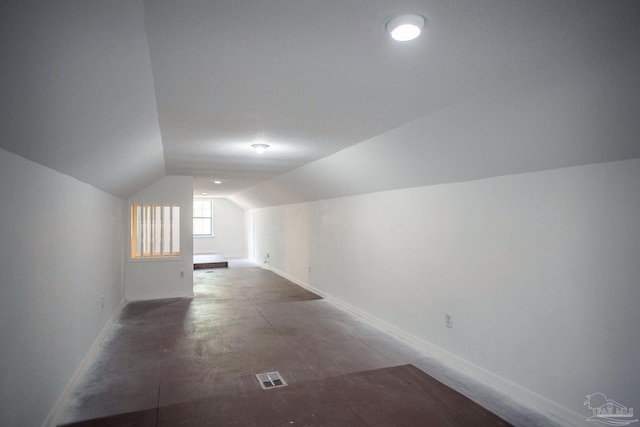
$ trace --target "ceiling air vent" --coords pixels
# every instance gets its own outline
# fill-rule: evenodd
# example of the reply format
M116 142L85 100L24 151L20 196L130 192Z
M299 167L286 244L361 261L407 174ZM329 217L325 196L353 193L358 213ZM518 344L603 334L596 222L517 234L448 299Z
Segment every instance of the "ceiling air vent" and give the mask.
M287 386L287 384L283 379L278 371L256 374L255 374L263 390Z

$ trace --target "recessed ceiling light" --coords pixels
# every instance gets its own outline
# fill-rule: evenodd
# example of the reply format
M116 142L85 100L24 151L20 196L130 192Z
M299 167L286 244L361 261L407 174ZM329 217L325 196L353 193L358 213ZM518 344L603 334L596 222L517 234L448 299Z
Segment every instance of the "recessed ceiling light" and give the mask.
M408 41L417 38L420 34L425 24L425 18L419 15L403 15L391 19L387 22L386 27L387 30L394 40L401 41Z
M215 183L213 184L218 184L218 185L222 183L222 181L217 180L213 182Z
M207 195L209 193L205 192L200 193L203 195Z
M252 146L258 154L264 153L269 146L269 145L261 143L256 143L258 144L253 144Z

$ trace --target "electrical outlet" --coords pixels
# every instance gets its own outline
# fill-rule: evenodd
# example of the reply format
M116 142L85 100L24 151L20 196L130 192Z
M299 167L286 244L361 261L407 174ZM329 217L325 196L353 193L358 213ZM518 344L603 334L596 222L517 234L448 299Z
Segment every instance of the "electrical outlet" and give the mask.
M180 271L180 278L184 278L184 271Z
M452 315L448 313L445 313L445 326L449 328L453 328L453 324Z

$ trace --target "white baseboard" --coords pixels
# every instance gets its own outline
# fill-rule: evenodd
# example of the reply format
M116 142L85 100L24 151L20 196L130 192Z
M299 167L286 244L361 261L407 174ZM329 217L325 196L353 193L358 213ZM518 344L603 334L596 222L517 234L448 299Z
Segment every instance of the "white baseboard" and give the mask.
M322 297L327 301L344 310L361 318L377 328L389 333L435 358L445 367L458 375L469 378L469 383L476 383L498 395L504 396L500 403L504 406L505 402L513 401L514 410L518 407L526 408L530 412L536 414L536 419L541 420L539 425L560 426L565 427L587 425L586 417L575 412L540 395L514 383L418 337L329 294L297 279L277 269L267 265L265 268L270 270L284 278ZM491 401L481 403L488 409L500 415L504 408L491 407Z
M120 314L123 308L126 304L126 301L122 300L105 324L89 350L67 384L42 424L42 427L52 427L56 426L58 417L68 400L72 392L77 386L79 381L86 370L93 362L98 352L105 337Z
M243 255L245 254L235 253L224 253L220 255L226 259L238 259L236 258L244 259L247 257Z
M194 252L194 255L206 255L217 254L226 259L237 258L246 258L246 255L242 253L223 253L207 251L203 251L205 252Z

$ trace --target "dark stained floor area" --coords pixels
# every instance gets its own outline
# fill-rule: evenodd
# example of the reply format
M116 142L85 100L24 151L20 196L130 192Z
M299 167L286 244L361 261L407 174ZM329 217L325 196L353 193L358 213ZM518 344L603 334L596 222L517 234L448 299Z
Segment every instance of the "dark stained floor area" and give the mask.
M303 425L314 426L499 426L507 423L467 398L411 365L407 346L348 313L343 312L314 294L266 270L258 268L241 268L195 272L194 298L128 303L106 338L101 351L75 391L59 420L60 425L87 426L216 426L220 425L265 426ZM289 386L268 390L261 389L255 374L278 370Z
M225 258L218 254L195 254L193 257L194 266L194 270L210 269L219 268L228 268L228 262Z

